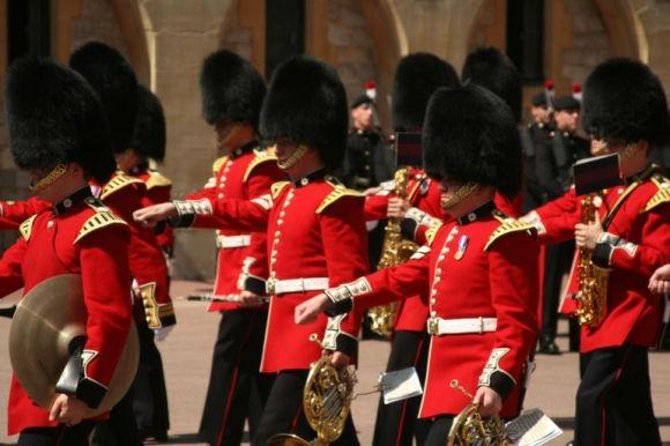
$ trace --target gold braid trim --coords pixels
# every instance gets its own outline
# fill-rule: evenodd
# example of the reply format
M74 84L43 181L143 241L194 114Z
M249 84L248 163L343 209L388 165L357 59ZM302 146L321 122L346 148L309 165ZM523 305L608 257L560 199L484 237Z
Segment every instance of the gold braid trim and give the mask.
M276 182L271 185L271 194L273 199L276 199L283 189L291 183L287 181L278 181L280 182Z
M335 185L333 190L327 195L316 210L316 214L319 214L323 211L329 206L334 203L341 198L347 196L359 197L363 197L363 194L359 192L345 187L341 185Z
M31 234L33 223L37 215L33 215L20 224L19 229L20 233L27 242L29 239Z
M434 241L436 235L439 230L443 225L443 223L439 221L435 223L430 225L429 229L425 232L425 235L427 242L426 242L428 246L431 246Z
M157 171L149 171L150 175L146 182L147 189L151 189L154 187L167 187L172 185L171 180L163 175Z
M212 167L212 171L214 176L216 176L221 168L225 163L228 159L228 156L224 156L219 158L218 158L213 162Z
M651 198L647 203L642 212L647 212L660 205L667 202L670 202L670 180L660 175L656 175L652 178L652 182L657 186L658 190Z
M79 231L77 237L72 244L78 243L82 239L95 231L108 226L117 224L128 225L125 221L109 210L103 210L104 208L97 208L97 213L88 218Z
M503 224L496 228L489 238L484 248L484 252L488 250L496 240L508 234L518 232L525 231L531 234L534 228L533 224L524 223L511 218L505 218L498 216L495 217Z
M263 151L254 149L255 156L248 166L245 173L243 177L243 181L247 181L250 175L254 168L263 163L270 161L276 162L277 158L274 153L274 151Z
M106 183L103 187L100 195L100 199L103 200L114 193L132 184L145 184L141 179L128 176L124 173L117 172L116 176Z

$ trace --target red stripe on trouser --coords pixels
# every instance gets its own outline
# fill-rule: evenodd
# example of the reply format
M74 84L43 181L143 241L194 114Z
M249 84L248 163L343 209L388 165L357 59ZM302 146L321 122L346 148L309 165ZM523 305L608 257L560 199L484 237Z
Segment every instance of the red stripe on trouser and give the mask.
M619 380L624 366L626 363L631 348L628 347L625 354L620 366L617 370L614 380L612 384L604 394L602 400L602 414L601 433L601 437L600 446L608 446L605 444L606 438L607 414L606 408L604 404L607 398L608 393L616 384Z
M395 445L399 446L401 439L403 431L404 425L405 427L404 419L406 415L408 401L407 399L403 401L399 426L396 437ZM418 363L424 341L423 336L419 341L413 363L415 367Z
M227 402L217 440L217 444L221 444L226 425L232 404L235 395L239 373L239 365L244 347L250 338L254 325L254 320L256 317L256 313L252 314L252 319L248 325L248 330L246 334L237 356L234 371L235 369Z

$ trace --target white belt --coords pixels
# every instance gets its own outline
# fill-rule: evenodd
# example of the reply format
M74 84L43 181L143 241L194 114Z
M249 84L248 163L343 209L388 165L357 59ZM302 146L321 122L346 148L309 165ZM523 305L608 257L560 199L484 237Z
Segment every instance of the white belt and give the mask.
M278 294L309 291L324 290L329 287L329 279L326 277L317 277L313 278L305 278L281 280L275 280L269 279L267 282L267 288L268 294Z
M476 318L446 319L434 317L428 319L427 324L427 332L431 335L459 334L493 332L497 327L497 318L488 318L482 317Z
M216 247L219 249L224 249L241 247L245 247L250 245L250 235L246 235L226 236L220 235L216 237Z

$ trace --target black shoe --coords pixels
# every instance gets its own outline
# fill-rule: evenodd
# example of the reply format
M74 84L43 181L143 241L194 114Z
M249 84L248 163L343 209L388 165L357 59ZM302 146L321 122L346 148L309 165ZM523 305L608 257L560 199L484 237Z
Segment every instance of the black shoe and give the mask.
M559 348L553 340L544 340L542 343L541 341L538 351L539 354L555 355L560 355L561 353Z

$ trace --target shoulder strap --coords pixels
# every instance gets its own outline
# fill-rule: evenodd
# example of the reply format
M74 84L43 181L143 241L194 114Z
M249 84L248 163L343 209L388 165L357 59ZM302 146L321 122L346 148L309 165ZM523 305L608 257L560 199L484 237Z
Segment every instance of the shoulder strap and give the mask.
M321 203L316 210L316 214L320 214L329 206L337 201L341 198L347 196L359 197L363 197L363 194L359 192L345 187L341 185L335 185L333 189L325 198Z
M664 203L670 202L670 180L659 174L652 176L652 182L656 185L658 190L656 192L647 203L642 212L647 212Z
M531 224L521 222L512 218L507 218L496 216L496 217L502 224L496 228L490 236L484 248L484 251L488 251L491 246L495 243L495 241L508 234L519 232L527 232L531 234L535 227Z
M290 182L286 181L278 181L280 182L276 182L271 185L271 194L273 199L277 199L276 198L281 192L284 188L290 184Z
M100 195L100 199L103 200L117 191L122 189L133 184L145 184L141 179L129 176L124 173L117 173L116 176L106 183L103 187Z
M151 189L154 187L167 187L172 185L171 180L160 173L160 172L151 170L153 171L149 171L150 176L146 182L147 189Z
M254 168L266 162L272 161L276 163L277 159L274 153L269 151L254 150L255 156L248 166L242 180L246 182Z
M19 230L24 239L27 241L31 238L30 237L32 231L32 227L35 219L37 215L33 215L21 223L19 227Z

